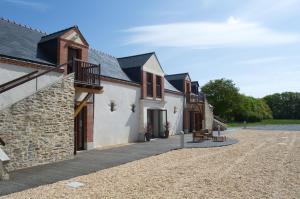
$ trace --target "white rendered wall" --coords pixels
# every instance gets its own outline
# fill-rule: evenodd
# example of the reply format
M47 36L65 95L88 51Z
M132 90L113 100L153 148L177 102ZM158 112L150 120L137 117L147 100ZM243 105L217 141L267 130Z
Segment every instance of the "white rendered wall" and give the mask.
M147 124L147 111L148 109L152 109L167 110L167 119L170 123L170 135L178 134L183 128L183 103L184 99L183 96L178 95L165 92L165 99L164 101L160 101L148 100L147 99L141 100L140 107L141 112L140 113L140 124L139 133L143 133ZM174 113L174 107L176 107L176 113Z
M179 134L183 129L183 105L184 97L179 95L169 93L165 93L165 109L167 109L167 114L168 120L170 123L170 135ZM174 107L176 107L176 113L174 113Z
M150 109L160 110L164 110L164 108L165 102L160 100L155 100L144 99L140 100L140 110L139 127L139 131L141 134L145 133L147 124L147 110Z
M30 81L12 89L0 94L0 109L1 109L6 106L14 103L32 94L38 90L39 89L46 87L48 85L53 83L62 77L61 73L52 72L50 73L40 77L36 80L36 79ZM0 63L0 84L2 84L22 76L27 74L36 70L32 68L13 65Z
M164 76L164 73L155 55L152 55L143 66L143 71L149 72L154 74L157 75Z
M109 82L105 81L101 81L103 88L104 92L101 94L95 94L94 108L94 147L101 147L111 145L121 144L138 141L139 113L140 87L136 87L122 84ZM115 111L111 112L109 104L112 100L116 103ZM135 112L131 112L131 105L135 103Z
M214 118L213 111L212 107L211 107L206 99L205 100L205 129L207 129L211 131L212 129L213 131L213 122Z

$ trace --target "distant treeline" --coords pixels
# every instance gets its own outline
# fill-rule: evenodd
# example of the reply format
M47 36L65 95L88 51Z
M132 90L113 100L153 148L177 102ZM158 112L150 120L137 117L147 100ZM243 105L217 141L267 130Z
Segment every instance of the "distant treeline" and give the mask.
M201 90L205 93L208 100L210 104L214 106L214 114L219 116L224 119L230 122L234 121L239 122L245 121L250 122L256 122L260 121L264 119L300 119L300 93L286 93L270 95L265 97L261 99L243 95L239 93L239 89L235 85L232 80L224 79L216 79L218 80L213 80L204 85Z
M285 92L280 94L278 93L271 95L269 95L263 98L267 103L271 110L272 110L273 116L276 119L300 119L300 93L290 92Z

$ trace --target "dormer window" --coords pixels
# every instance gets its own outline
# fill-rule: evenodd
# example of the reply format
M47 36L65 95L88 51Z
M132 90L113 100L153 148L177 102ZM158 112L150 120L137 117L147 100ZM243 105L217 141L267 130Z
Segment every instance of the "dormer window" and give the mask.
M153 75L151 73L147 73L147 97L153 97Z
M156 76L156 97L161 98L162 98L162 78L160 76Z

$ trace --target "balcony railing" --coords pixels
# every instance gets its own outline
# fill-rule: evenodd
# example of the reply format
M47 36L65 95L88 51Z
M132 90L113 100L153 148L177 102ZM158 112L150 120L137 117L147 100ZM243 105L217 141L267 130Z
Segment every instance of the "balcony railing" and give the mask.
M83 61L78 59L73 59L72 66L73 66L73 70L75 74L74 81L74 85L77 87L82 87L94 89L102 89L100 80L101 70L101 66L99 65L86 62Z
M191 93L187 95L187 103L198 103L203 102L203 97L201 95L193 94L195 93Z

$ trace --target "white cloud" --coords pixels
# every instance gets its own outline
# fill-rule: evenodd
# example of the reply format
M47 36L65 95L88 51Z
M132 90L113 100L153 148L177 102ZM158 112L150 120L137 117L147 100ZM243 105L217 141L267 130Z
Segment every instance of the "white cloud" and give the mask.
M22 0L3 0L3 1L13 4L20 6L30 7L38 10L43 10L47 9L48 6L46 4L39 2L26 1Z
M297 34L276 32L257 23L242 21L232 16L225 22L197 22L175 23L144 26L134 27L126 30L130 35L127 41L127 44L144 44L159 47L180 47L203 48L214 48L236 46L259 46L283 44L291 43L300 41L300 36Z
M251 59L245 60L240 61L239 64L263 64L272 63L292 58L294 57L288 56L273 56L271 57L263 57Z
M290 15L294 13L299 13L300 0L284 0L280 1L268 0L260 1L262 0L252 0L252 1L244 3L244 8L239 9L238 14L238 16L242 16L242 18L246 18L262 20L271 19L283 18Z

